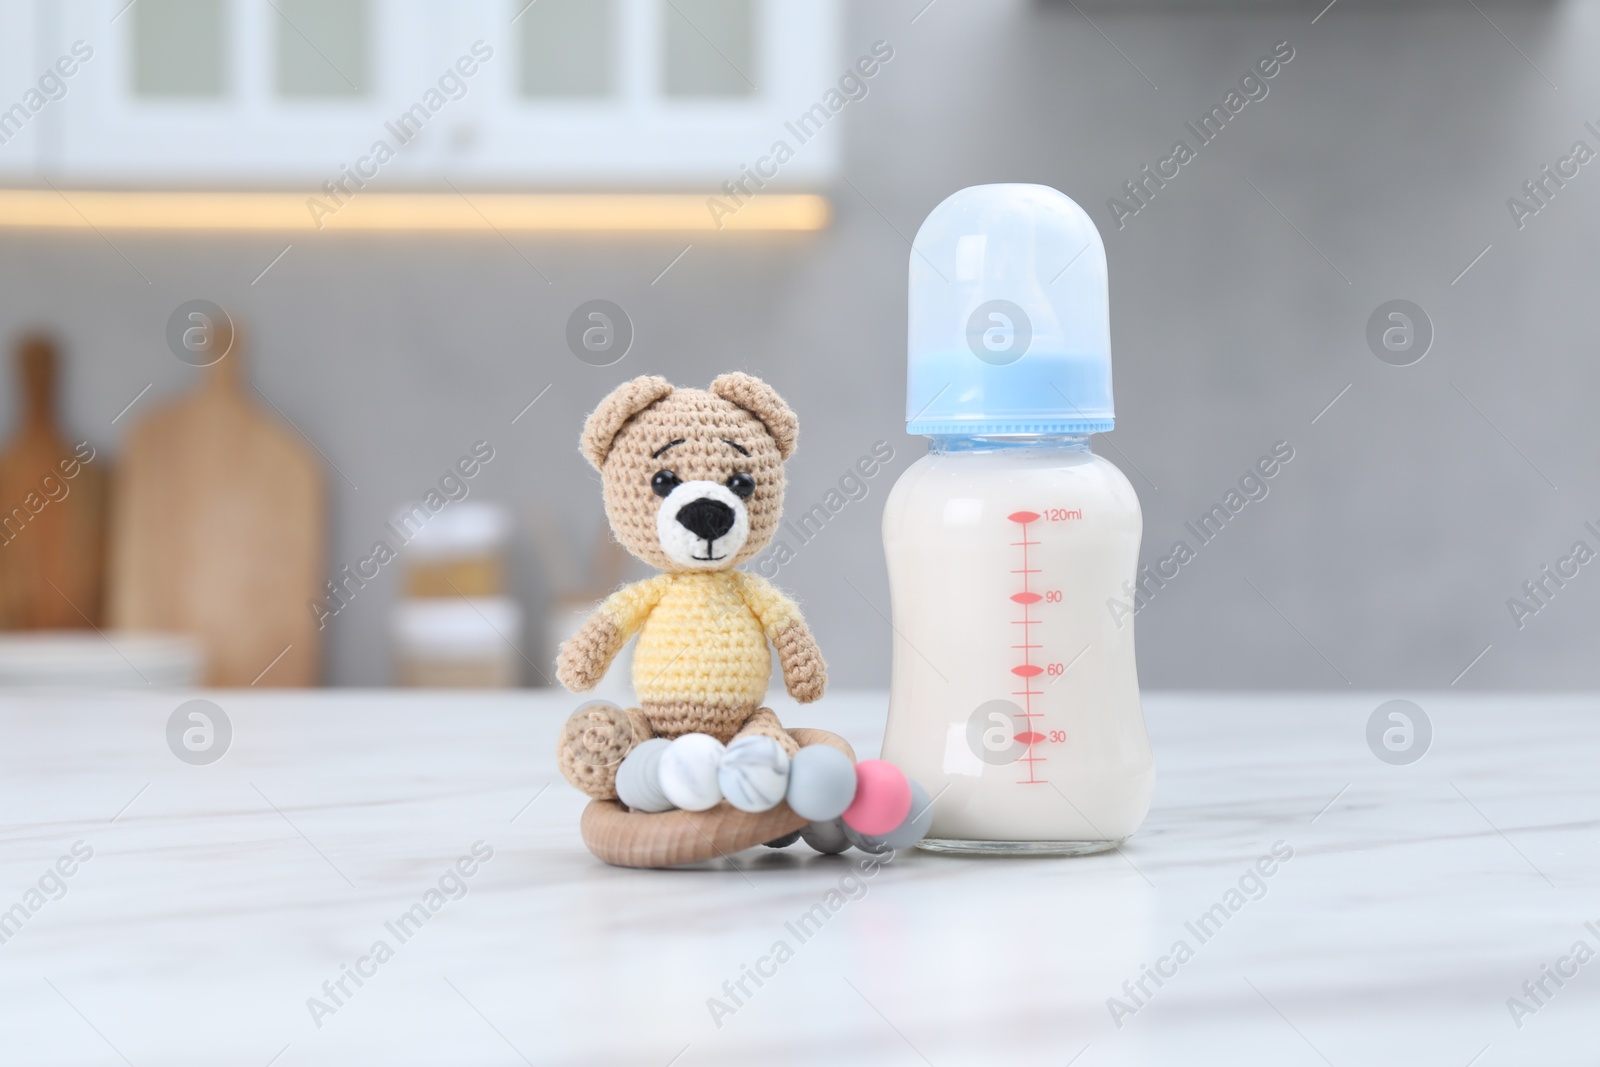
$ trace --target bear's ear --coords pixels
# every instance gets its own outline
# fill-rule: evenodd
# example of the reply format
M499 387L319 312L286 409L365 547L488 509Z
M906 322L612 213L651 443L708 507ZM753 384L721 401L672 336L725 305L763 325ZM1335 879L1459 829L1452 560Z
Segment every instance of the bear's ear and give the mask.
M623 383L604 398L586 420L581 436L580 451L596 470L600 470L611 450L615 438L629 419L672 393L674 387L663 378L656 376L642 376Z
M712 394L730 402L754 415L762 422L777 445L782 459L787 460L795 451L798 434L798 418L774 389L762 380L742 372L733 372L718 376L711 384L709 390Z

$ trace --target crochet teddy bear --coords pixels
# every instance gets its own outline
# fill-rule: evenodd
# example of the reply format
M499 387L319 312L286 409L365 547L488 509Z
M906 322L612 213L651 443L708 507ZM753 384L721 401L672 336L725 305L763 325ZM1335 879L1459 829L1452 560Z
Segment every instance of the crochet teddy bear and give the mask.
M604 505L613 535L632 555L664 572L615 591L561 649L557 666L559 680L573 692L593 689L627 641L637 635L631 677L638 705L621 716L604 706L586 705L571 716L560 733L557 761L566 780L596 800L614 797L616 770L628 751L653 735L670 739L689 733L707 733L723 743L749 736L766 737L792 757L799 748L764 702L771 668L768 641L776 648L787 691L802 704L821 698L825 684L825 662L797 606L764 578L734 568L766 547L779 525L785 485L783 464L795 451L799 422L773 388L745 373L718 376L707 390L676 388L659 376L638 377L619 386L589 415L582 432L581 452L602 476Z

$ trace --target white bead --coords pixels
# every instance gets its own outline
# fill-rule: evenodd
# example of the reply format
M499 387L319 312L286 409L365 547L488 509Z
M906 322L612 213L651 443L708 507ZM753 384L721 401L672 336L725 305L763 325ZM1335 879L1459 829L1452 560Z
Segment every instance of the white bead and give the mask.
M673 809L673 804L659 788L659 766L661 757L671 743L665 738L653 737L641 743L631 750L618 769L615 786L618 797L629 809L645 812L660 812Z
M660 757L658 772L660 790L674 806L687 811L704 811L716 806L722 798L717 779L718 769L726 747L708 734L690 733L671 741Z
M789 777L790 759L778 742L769 737L755 735L737 738L728 745L720 763L717 780L722 796L734 807L749 814L768 811L784 799Z
M791 810L813 822L827 822L839 817L854 799L857 783L854 764L843 752L824 744L815 744L801 748L792 760L786 796Z

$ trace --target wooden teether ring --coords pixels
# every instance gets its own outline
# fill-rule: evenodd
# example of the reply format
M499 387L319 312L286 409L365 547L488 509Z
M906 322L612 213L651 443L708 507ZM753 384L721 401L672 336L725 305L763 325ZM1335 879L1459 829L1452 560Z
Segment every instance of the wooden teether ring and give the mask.
M809 821L792 811L784 801L766 812L752 814L739 811L724 801L704 812L669 811L660 813L630 812L618 800L593 800L584 810L579 828L585 845L596 857L609 864L626 867L667 867L706 861L759 845L804 828ZM853 749L844 739L826 730L799 728L788 731L799 745L827 744L855 760Z

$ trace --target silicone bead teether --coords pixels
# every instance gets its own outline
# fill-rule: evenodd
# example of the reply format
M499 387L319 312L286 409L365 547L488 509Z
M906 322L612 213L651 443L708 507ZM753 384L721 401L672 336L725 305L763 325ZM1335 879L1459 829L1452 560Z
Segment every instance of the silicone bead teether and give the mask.
M880 838L886 846L896 850L909 847L925 837L931 825L933 814L930 798L921 785L912 779L909 783L912 797L910 810L901 824Z
M854 764L847 755L827 745L805 746L792 758L786 797L792 810L813 822L827 822L838 818L854 799L857 785Z
M768 811L783 800L790 775L790 759L779 744L770 737L754 735L734 739L727 747L721 759L716 780L723 796L734 808L752 814Z
M653 813L671 810L674 805L661 790L659 782L659 766L661 758L670 743L667 739L656 737L645 740L631 750L618 769L615 786L618 797L631 810Z
M661 755L659 765L660 790L674 806L687 811L704 811L716 806L722 798L718 780L718 771L725 749L719 741L707 734L689 733L674 739Z
M840 816L847 826L862 835L883 835L899 826L910 810L912 801L911 787L906 777L895 765L882 760L862 760L855 765L857 787L854 799Z
M826 855L832 855L844 852L851 844L840 820L834 819L824 822L815 822L801 829L800 833L806 844L816 851Z

